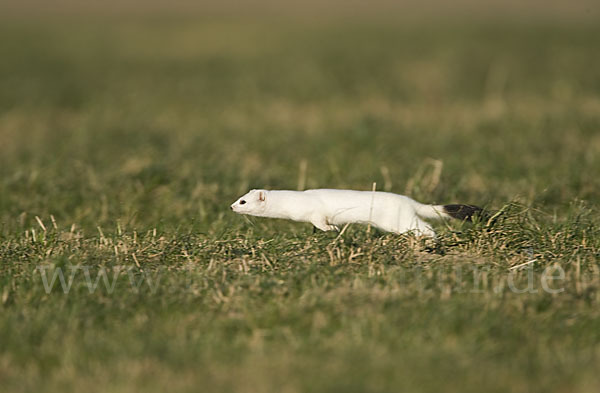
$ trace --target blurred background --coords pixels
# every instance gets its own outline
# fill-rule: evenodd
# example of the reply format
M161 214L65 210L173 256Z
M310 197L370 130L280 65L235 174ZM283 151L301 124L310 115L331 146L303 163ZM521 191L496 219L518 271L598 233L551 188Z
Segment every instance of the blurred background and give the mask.
M492 0L484 2L472 0L458 0L451 3L437 0L424 1L408 0L397 1L385 0L376 0L368 2L357 0L320 2L312 0L298 1L253 0L249 1L231 0L218 1L210 0L199 1L187 0L171 2L164 0L150 0L146 1L132 0L108 0L103 2L68 0L58 0L51 3L38 0L12 1L4 1L3 9L5 17L58 16L70 16L77 15L86 17L116 15L163 15L202 17L236 17L251 18L278 17L316 19L321 17L365 19L370 17L409 20L416 18L424 18L421 23L433 22L425 18L437 18L443 20L455 18L470 22L469 18L500 19L508 19L526 21L592 21L599 16L597 2L590 0L567 1L563 0L533 0L525 2L513 0Z
M179 226L183 217L194 217L205 230L226 217L221 214L233 199L251 187L290 188L339 187L370 189L373 182L383 189L434 202L463 201L493 206L517 199L528 204L558 210L577 198L598 202L600 87L599 8L597 1L368 1L290 2L270 1L61 1L3 1L0 10L0 219L10 229L30 223L34 215L51 215L92 228L118 220L142 227L166 221Z

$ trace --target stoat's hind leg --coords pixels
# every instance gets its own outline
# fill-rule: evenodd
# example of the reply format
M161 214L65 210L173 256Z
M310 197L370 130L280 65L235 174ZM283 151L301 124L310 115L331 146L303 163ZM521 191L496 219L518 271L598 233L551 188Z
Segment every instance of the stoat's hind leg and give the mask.
M399 234L406 234L411 233L417 236L425 236L435 238L435 233L430 225L426 222L418 218L414 218L410 223L406 222L403 225L399 223L395 227L390 226L388 227L384 226L379 228L387 231Z
M414 227L410 230L416 235L421 236L425 236L435 238L436 236L430 224L420 219L416 219L414 223Z

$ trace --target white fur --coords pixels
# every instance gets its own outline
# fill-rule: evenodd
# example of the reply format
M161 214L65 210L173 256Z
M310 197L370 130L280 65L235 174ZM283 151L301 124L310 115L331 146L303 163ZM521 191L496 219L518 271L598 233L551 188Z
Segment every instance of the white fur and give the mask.
M328 189L317 189L308 191L262 190L252 190L240 198L230 206L235 213L264 217L288 219L303 222L310 222L316 227L324 231L339 230L339 226L349 223L370 224L384 231L396 233L404 233L411 232L418 235L435 236L433 229L423 218L430 219L449 218L442 206L424 205L406 196L384 192L360 191Z

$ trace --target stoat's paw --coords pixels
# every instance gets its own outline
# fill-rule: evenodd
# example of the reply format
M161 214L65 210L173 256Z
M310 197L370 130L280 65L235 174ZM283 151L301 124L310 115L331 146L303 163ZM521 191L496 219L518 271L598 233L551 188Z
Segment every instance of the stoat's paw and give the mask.
M322 220L317 221L313 221L312 224L317 228L323 231L339 231L339 229L337 226L329 224L324 220Z

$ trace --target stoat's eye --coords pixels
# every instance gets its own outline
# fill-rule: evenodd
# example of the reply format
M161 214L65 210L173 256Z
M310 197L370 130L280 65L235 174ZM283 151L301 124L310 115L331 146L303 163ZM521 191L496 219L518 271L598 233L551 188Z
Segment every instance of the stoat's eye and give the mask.
M245 200L241 200L240 203L240 205L243 205L247 202Z

